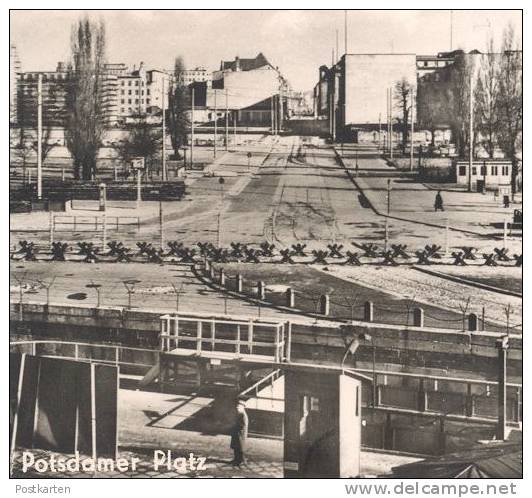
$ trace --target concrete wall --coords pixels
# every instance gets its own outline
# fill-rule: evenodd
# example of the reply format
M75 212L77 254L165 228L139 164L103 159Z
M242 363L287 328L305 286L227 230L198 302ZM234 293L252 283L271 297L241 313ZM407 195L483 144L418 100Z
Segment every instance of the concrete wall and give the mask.
M497 379L497 352L495 344L500 334L487 332L466 333L444 329L409 327L361 322L355 322L355 331L363 330L374 338L378 362L393 370L420 372L428 374L471 375L482 379L493 380ZM130 345L157 344L160 326L159 317L165 312L132 310L102 307L97 309L80 306L47 306L43 304L24 303L22 307L22 321L28 335L36 337L65 337L67 333L70 341L83 334L95 341L113 337ZM349 329L341 330L336 326L314 326L306 324L298 324L295 315L292 324L292 360L318 361L324 364L339 364L352 334ZM522 377L522 343L520 335L511 335L508 359L508 373L510 382ZM359 347L355 358L349 357L346 367L371 368L372 347L364 344ZM10 303L10 318L14 333L20 320L19 303Z
M379 122L379 114L385 127L387 113L386 94L386 89L393 86L404 77L412 85L416 86L416 54L349 54L345 56L346 90L345 124L375 124Z

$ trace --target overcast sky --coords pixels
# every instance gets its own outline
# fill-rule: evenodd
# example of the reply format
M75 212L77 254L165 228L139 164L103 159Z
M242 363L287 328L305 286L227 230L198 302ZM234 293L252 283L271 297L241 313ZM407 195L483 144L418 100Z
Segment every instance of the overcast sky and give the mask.
M243 58L253 57L262 51L274 66L278 66L296 90L309 90L316 84L319 65L331 63L331 51L336 47L336 29L339 33L340 56L344 53L344 11L114 11L89 11L90 18L105 20L107 30L107 59L111 62L124 62L131 66L143 60L148 68L171 68L175 55L182 55L188 68L203 66L210 70L218 69L221 59L232 60L237 55ZM433 54L450 49L451 13L443 11L348 11L348 53L400 53ZM21 11L11 10L11 42L16 44L24 71L55 69L57 61L66 61L69 57L69 42L71 25L84 11ZM514 24L519 39L521 39L521 11L453 11L453 48L484 50L488 33L492 32L498 47L504 26L509 22Z

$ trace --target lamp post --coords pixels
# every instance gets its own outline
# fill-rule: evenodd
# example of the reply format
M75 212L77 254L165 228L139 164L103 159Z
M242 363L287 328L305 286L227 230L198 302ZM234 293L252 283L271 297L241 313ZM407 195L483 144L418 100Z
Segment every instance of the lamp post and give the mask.
M507 372L507 353L509 346L509 336L505 335L497 340L498 358L498 412L497 435L497 440L506 440L506 413L507 407L506 394Z

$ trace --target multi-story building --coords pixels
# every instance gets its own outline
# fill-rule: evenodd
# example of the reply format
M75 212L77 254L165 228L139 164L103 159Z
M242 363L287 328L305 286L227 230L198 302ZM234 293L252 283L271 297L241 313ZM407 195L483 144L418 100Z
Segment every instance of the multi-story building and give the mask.
M55 71L48 71L26 72L20 73L17 88L17 122L20 127L35 127L37 122L38 86L39 77L42 83L42 114L43 124L47 126L62 126L65 120L67 91L69 80L69 73L66 66L60 62Z
M163 94L163 79L168 83L171 79L166 73L156 70L147 71L141 61L140 67L130 71L124 63L106 63L103 70L101 101L103 118L105 125L111 127L124 123L127 119L150 114L160 114L162 108L167 109L167 86ZM71 71L64 63L59 62L55 71L49 71L18 73L16 80L16 94L15 105L10 108L16 110L16 116L21 126L36 126L38 80L40 75L42 84L43 124L51 126L63 126L65 117L67 91L71 76Z
M280 72L278 68L273 66L261 52L255 58L247 59L236 57L234 61L221 61L220 70L213 72L212 89L207 87L206 98L206 104L207 108L228 109L235 116L241 126L270 126L272 122L281 123L288 114L291 90L290 85Z
M423 77L424 75L432 73L453 63L455 58L454 52L448 53L443 53L443 52L436 55L420 55L416 56L417 75L418 79Z
M345 54L332 68L320 67L320 79L315 89L316 102L315 107L317 115L329 120L330 133L332 137L358 141L360 132L374 132L381 124L385 126L387 118L387 91L404 79L415 91L417 80L416 54L393 54Z
M21 63L17 51L15 44L11 44L10 47L9 72L9 78L10 98L9 102L10 108L10 124L16 124L17 118L17 93L19 76L21 71Z
M179 83L186 86L196 82L208 82L212 81L212 73L207 71L204 67L197 67L194 69L185 70L180 73L178 79Z

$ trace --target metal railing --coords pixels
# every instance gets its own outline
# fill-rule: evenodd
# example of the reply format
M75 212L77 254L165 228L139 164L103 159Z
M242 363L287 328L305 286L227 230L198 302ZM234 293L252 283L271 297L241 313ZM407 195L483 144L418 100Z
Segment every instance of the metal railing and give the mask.
M193 351L199 355L209 355L224 354L234 358L249 356L267 358L274 362L289 361L290 357L290 325L271 321L250 319L246 320L230 319L173 314L167 314L160 317L160 327L161 351L170 352L174 351L178 352Z
M154 349L142 348L111 344L98 344L70 341L46 340L24 340L10 342L10 351L31 354L35 356L43 356L55 358L67 358L81 361L94 362L109 364L120 366L130 366L150 368L155 365L158 359L159 351ZM149 362L145 362L147 357L153 360Z
M92 228L86 231L100 231L105 223L106 229L114 229L119 230L119 226L134 226L140 231L140 218L133 216L89 216L85 215L81 216L55 215L53 217L53 231L65 231L76 230L81 227L89 226ZM65 229L56 228L63 225L69 226L73 228Z

